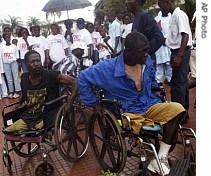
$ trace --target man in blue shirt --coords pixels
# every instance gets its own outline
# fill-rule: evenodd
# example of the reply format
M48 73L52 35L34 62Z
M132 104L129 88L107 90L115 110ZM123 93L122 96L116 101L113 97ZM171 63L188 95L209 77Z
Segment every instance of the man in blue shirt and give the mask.
M85 104L94 108L94 112L96 115L100 113L100 105L98 104L99 100L93 87L98 87L102 89L106 98L111 99L117 99L121 101L124 113L138 114L142 118L147 118L163 125L163 141L161 141L158 156L161 160L161 164L166 174L168 174L170 170L167 158L168 153L178 129L179 124L186 112L181 104L174 102L169 103L169 102L162 103L159 97L151 91L151 88L158 85L155 79L155 70L153 65L153 61L148 54L149 46L149 42L145 35L139 32L132 32L125 38L125 49L120 55L115 58L110 59L106 59L87 69L81 72L78 78L79 93L80 97ZM155 158L150 163L148 167L150 171L160 173Z

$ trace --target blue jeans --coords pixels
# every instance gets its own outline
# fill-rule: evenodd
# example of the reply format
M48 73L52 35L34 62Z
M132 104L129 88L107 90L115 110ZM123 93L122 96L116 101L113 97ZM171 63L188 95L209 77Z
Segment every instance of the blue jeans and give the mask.
M3 65L5 73L6 78L8 85L9 93L21 91L20 80L18 73L18 66L17 61L14 61L10 63L3 63Z
M190 53L190 49L186 49L182 58L182 62L180 67L174 68L172 69L171 88L171 101L173 102L177 102L183 105L183 106L188 112L189 106L189 96L188 79L189 67ZM172 51L171 55L171 59L175 57L177 55L178 51L179 50L170 50Z
M26 66L25 61L24 59L20 59L21 67L23 73L26 72L28 72L28 70Z

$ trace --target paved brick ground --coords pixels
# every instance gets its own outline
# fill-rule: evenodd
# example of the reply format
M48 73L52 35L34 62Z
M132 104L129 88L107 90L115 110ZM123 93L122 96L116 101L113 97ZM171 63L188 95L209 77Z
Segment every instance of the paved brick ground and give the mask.
M59 155L58 151L51 152L47 160L53 163L55 170L55 176L100 176L100 168L93 155L90 146L89 146L85 155L79 161L75 163L71 163L65 162L61 156ZM19 176L32 176L35 165L39 163L42 160L39 154L33 157L29 158L24 158L20 157L12 151L10 155L13 161L12 168L13 173L10 175ZM190 90L190 109L189 113L190 115L190 119L188 122L187 127L190 127L196 130L196 109L193 107L196 96L196 88ZM125 167L121 174L122 175L127 176L131 175L133 171L134 171L138 168L139 160L140 159L132 157L133 158L127 158L127 162ZM170 160L174 160L182 156L182 146L178 145L175 150L171 154ZM1 158L0 163L0 176L9 176L8 172ZM0 101L0 107L2 111L3 105L8 104L12 101L8 99L3 99L5 100ZM0 138L0 149L2 149L4 145L3 141L4 137L4 133L1 133ZM3 126L2 117L0 117L0 130ZM169 89L170 88L166 87L168 100L170 100L169 95Z

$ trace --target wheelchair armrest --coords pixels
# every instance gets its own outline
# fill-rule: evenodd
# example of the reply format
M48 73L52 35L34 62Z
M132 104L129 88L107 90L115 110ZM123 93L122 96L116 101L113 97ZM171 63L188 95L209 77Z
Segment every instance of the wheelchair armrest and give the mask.
M162 86L158 86L156 87L151 87L151 91L156 94L161 98L162 102L165 102L166 100L166 92L164 87Z
M152 92L165 92L165 90L163 86L159 86L155 87L151 87Z
M100 103L110 103L114 104L121 105L121 102L119 100L115 99L102 99L101 98Z
M5 105L4 108L7 108L15 105L18 104L25 102L25 100L20 100L22 101L15 102L8 105Z
M67 99L68 95L63 95L57 98L47 102L43 104L44 108L46 106L48 106L63 99Z

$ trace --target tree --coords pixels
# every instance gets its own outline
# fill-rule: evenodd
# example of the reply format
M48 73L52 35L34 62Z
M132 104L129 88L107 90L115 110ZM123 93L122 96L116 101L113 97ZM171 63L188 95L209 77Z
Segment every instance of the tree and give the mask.
M17 17L8 15L9 17L9 21L8 19L4 19L4 22L2 24L2 28L4 28L6 26L10 26L12 30L12 34L13 33L16 27L19 26L23 25L23 20L22 22L20 17Z
M61 16L62 12L60 11L56 12L46 12L46 20L48 20L49 14L51 17L52 15L54 20L53 20L55 23L55 17L57 16L59 19Z
M39 19L36 17L29 16L28 19L27 23L26 21L28 27L38 25L42 24L41 23L40 19Z

